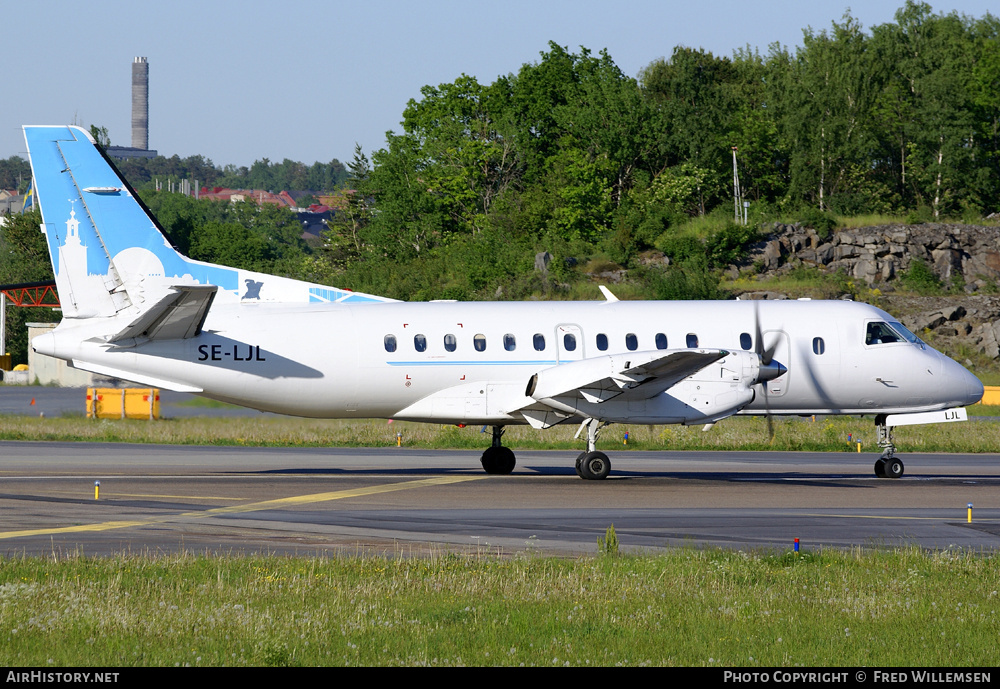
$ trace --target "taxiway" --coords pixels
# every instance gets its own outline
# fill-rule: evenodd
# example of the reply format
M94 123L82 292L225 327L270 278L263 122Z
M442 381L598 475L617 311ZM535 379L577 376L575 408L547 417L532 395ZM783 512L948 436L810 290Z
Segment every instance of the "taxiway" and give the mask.
M79 552L90 556L126 552L262 552L273 553L398 552L415 554L456 549L481 549L502 553L529 551L570 554L595 551L597 540L612 523L624 549L651 550L676 546L790 550L796 537L803 548L916 546L922 548L1000 550L1000 455L906 454L906 475L899 480L876 479L872 473L873 454L842 453L614 452L612 477L603 482L582 481L574 474L572 452L518 451L518 466L511 476L488 476L480 470L477 452L338 448L235 448L82 443L3 442L0 447L0 550L6 556ZM972 523L967 521L967 503L974 503Z

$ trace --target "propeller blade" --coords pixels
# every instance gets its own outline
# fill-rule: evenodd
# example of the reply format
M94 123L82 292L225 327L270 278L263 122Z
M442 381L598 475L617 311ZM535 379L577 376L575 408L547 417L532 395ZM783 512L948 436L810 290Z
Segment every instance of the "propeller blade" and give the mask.
M770 367L775 352L780 342L780 336L775 338L771 344L765 348L763 338L760 322L759 307L758 301L754 300L754 352L759 356L762 367ZM785 372L785 368L779 364L780 371L765 379L770 379L778 376Z
M761 367L759 384L761 389L764 403L769 442L773 442L775 435L774 426L769 404L769 397L767 389L767 381L782 375L786 369L780 363L775 366L771 366L773 357L779 342L777 337L770 347L765 349L763 342L763 336L760 323L759 304L755 299L754 304L754 351L760 358Z
M759 304L757 300L754 300L754 352L763 359L763 338L760 325Z

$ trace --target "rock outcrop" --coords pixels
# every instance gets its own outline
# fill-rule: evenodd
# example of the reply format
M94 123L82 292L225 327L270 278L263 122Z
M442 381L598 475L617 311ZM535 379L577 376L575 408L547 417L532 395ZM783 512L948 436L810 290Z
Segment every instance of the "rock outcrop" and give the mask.
M980 290L996 290L1000 274L1000 229L992 227L931 223L916 225L893 225L834 231L825 237L810 228L776 223L767 239L761 242L752 254L749 263L755 263L767 271L777 271L787 265L803 264L820 266L829 271L838 271L871 287L890 282L901 273L908 270L915 259L922 261L935 273L946 286L961 285L969 294Z
M834 231L823 237L812 228L776 223L768 236L757 245L743 264L729 267L729 275L754 269L763 274L780 275L800 266L814 266L828 273L840 272L851 280L882 292L884 305L918 335L933 334L934 339L952 349L961 344L969 345L993 359L1000 359L1000 297L992 295L1000 294L1000 228L938 223L878 226ZM893 295L898 281L919 259L952 295L920 298Z

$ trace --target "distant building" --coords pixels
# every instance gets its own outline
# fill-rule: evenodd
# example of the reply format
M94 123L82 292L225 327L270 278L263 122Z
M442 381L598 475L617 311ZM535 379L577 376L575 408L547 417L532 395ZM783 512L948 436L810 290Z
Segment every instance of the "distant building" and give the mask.
M158 151L148 149L148 117L149 113L148 70L148 62L146 57L135 57L132 66L132 111L131 115L132 133L132 146L128 147L118 146L109 146L106 151L109 157L121 160L131 158L153 158L158 156Z
M309 211L301 211L296 213L297 218L302 225L302 238L308 240L312 238L319 238L322 232L328 230L328 222L331 218L333 213L327 206L310 206Z
M108 156L114 159L141 158L154 158L158 156L158 151L138 148L117 146L109 146L106 150Z
M236 202L247 200L257 203L267 203L293 209L297 207L293 198L285 191L276 194L269 191L236 189L220 187L202 187L198 193L198 198L223 201Z
M18 213L22 211L24 199L23 195L19 194L14 190L0 190L0 215Z

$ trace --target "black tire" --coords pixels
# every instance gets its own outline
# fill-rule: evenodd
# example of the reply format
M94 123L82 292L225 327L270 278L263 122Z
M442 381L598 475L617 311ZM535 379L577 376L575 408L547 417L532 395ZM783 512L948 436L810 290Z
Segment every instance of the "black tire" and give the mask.
M609 475L611 467L610 461L606 454L596 451L595 452L587 453L580 464L581 477L588 480L603 480Z
M582 464L587 454L586 452L582 452L576 459L575 464L575 468L576 472L579 477L583 478L582 468Z
M886 460L880 457L874 464L874 469L875 475L879 478L886 478L885 468L886 464Z
M480 459L484 470L487 474L500 475L510 474L516 466L516 459L513 451L506 447L501 446L487 448Z
M884 472L886 477L896 479L900 478L904 472L904 465L902 461L894 457L886 459Z

